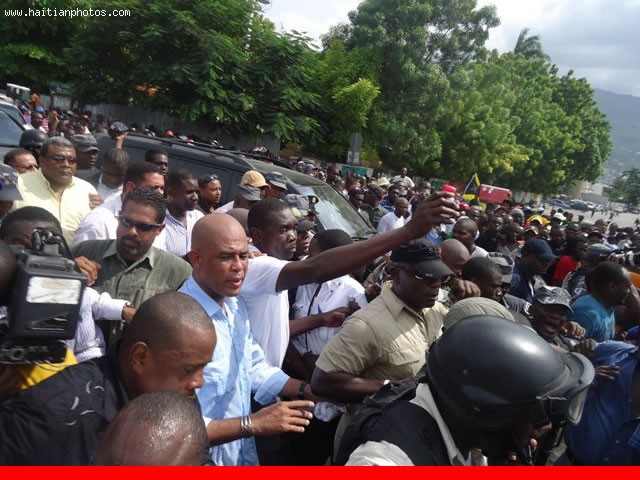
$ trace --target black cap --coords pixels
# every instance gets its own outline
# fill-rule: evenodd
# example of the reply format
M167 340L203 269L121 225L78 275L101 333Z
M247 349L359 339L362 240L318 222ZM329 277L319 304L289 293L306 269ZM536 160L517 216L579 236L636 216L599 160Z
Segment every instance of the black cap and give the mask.
M531 254L535 256L540 260L545 261L551 261L559 258L554 254L549 245L544 239L534 238L525 243L522 249L522 254Z
M416 240L400 246L392 251L391 258L392 262L411 264L418 274L426 277L435 278L440 278L455 275L442 261L439 253L437 247L431 243L424 240Z

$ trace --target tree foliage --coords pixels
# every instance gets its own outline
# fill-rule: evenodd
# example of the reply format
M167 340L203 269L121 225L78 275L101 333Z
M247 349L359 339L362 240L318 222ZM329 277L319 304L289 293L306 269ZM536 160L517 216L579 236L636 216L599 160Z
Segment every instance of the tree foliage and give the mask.
M376 72L381 92L374 104L368 130L369 138L374 139L379 150L388 153L383 157L390 166L409 165L415 170L426 172L434 169L427 164L439 158L442 150L441 140L437 130L435 114L449 87L447 76L460 66L484 54L483 45L487 38L489 28L499 23L493 6L476 9L476 0L402 0L391 2L383 0L364 0L357 10L349 14L351 26L333 31L333 39L343 40L347 51L362 50L369 53L365 57L370 63L370 71Z
M168 112L188 120L205 122L215 128L235 133L271 133L284 140L300 141L318 134L320 124L311 116L318 107L319 94L307 89L307 84L316 71L317 56L310 48L306 37L294 33L277 34L271 22L261 19L255 0L184 0L178 3L167 0L109 0L102 3L103 8L128 8L132 16L105 19L101 17L92 18L76 36L67 52L69 58L74 58L79 74L73 82L77 93L84 102L115 102L139 105ZM153 87L157 93L151 96L139 91L144 86Z
M637 206L640 202L640 169L636 168L632 168L632 169L625 171L620 177L616 178L611 187L607 193L610 200L614 202L624 202L630 205Z
M34 90L42 92L48 90L49 83L53 81L68 81L74 74L73 64L68 62L63 53L64 48L68 46L70 36L84 24L84 17L76 18L67 17L25 16L29 9L40 12L44 9L61 8L73 9L78 8L88 8L94 3L90 0L70 0L63 3L55 0L3 0L2 9L23 11L23 16L4 16L0 24L0 66L0 79L6 82L28 85Z
M5 79L40 89L52 81L72 81L76 96L84 103L110 102L158 109L194 122L204 122L213 130L247 134L269 133L329 160L344 161L351 133L363 133L362 159L383 160L387 169L406 165L414 174L464 180L477 171L484 181L516 189L545 193L558 193L577 180L596 180L611 151L608 119L597 109L590 84L569 72L561 76L544 51L540 37L523 28L513 51L500 55L483 48L490 29L500 23L494 7L477 7L477 0L364 0L349 16L349 21L331 28L322 40L322 52L310 48L310 39L297 32L279 33L261 14L257 0L101 0L69 0L63 8L128 9L130 17L81 17L71 18L7 17L0 27L0 61ZM5 0L6 9L60 7L57 0Z

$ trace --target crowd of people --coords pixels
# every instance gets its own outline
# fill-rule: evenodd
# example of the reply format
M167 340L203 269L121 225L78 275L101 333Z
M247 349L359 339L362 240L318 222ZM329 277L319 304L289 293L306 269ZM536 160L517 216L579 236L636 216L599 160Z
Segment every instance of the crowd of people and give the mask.
M86 279L74 338L65 342L64 360L25 365L0 364L0 464L50 465L125 464L156 465L516 465L639 465L640 376L635 374L640 358L636 344L640 298L625 265L634 266L640 233L599 220L594 223L564 211L547 211L506 200L500 205L469 203L450 191L433 191L429 182L414 181L405 169L395 176L362 177L294 159L291 167L332 184L378 233L356 243L342 230L316 228L314 198L290 194L283 174L246 171L239 185L223 185L217 175L194 176L189 170L173 169L166 150L150 149L142 162L131 161L123 147L125 131L114 134L116 148L100 148L100 121L66 132L50 116L46 133L30 117L35 129L25 131L20 149L9 151L0 167L0 295L5 306L14 288L17 260L9 245L33 250L33 230L54 234ZM11 321L12 310L0 306L0 333ZM236 192L232 202L220 204L225 188Z

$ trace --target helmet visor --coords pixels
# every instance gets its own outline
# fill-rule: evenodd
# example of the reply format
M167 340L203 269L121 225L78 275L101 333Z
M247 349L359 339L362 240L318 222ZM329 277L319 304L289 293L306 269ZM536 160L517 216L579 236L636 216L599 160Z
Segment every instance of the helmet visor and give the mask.
M561 356L566 367L564 379L560 385L546 395L538 398L539 409L535 409L532 413L532 423L536 426L552 421L565 420L574 425L580 421L584 408L589 387L594 379L595 371L590 361L582 355L574 353L569 353ZM542 417L546 416L546 420Z

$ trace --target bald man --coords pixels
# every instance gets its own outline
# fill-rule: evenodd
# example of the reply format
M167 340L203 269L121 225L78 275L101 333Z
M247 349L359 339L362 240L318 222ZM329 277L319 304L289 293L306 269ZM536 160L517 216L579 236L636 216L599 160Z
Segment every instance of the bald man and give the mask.
M207 432L198 408L196 402L177 393L166 391L155 391L138 396L123 408L108 426L97 449L95 464L102 466L198 466L205 462L208 443Z
M470 254L470 258L485 257L489 254L485 249L476 245L475 241L478 235L478 227L475 221L474 221L469 218L462 218L457 221L453 228L453 238L461 242L468 250Z
M123 336L118 353L112 357L100 357L68 368L48 380L22 392L0 405L0 465L86 465L92 463L99 439L117 412L136 396L152 391L169 390L195 400L195 390L203 385L203 369L212 357L216 341L216 333L208 317L201 307L189 296L176 292L169 292L152 297L141 305Z
M377 231L379 233L383 233L398 229L404 226L409 221L410 217L408 210L409 204L407 199L403 197L397 197L394 201L394 210L381 218L378 224Z
M194 299L203 307L216 329L218 336L218 345L214 355L205 369L205 383L198 392L198 398L204 415L212 419L207 428L210 438L217 446L212 449L212 460L217 465L255 465L259 463L253 435L272 435L287 432L303 432L312 415L303 409L313 408L313 402L302 400L275 403L251 415L251 392L257 402L265 406L274 402L279 395L291 398L312 397L310 387L304 382L290 378L279 368L268 365L261 348L251 335L249 319L243 302L237 300L248 268L249 250L246 233L238 221L226 214L212 213L199 220L193 229L192 248L189 257L194 272L180 290Z
M460 277L461 275L463 265L469 260L470 254L466 246L454 238L445 240L441 245L440 250L442 260L454 273L456 277Z

